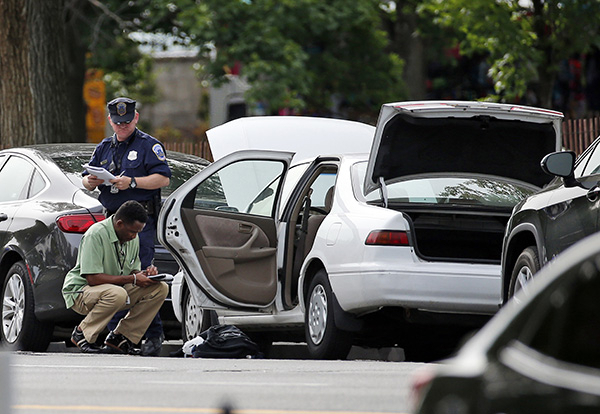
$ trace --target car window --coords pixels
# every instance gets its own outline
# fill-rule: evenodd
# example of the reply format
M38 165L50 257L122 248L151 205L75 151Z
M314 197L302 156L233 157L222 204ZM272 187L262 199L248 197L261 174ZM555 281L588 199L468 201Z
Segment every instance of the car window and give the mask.
M0 171L0 202L13 201L25 199L27 196L31 174L35 167L31 163L24 159L16 156L11 156L6 162Z
M600 272L598 268L598 262L589 260L571 269L562 278L560 283L556 284L544 294L543 300L539 300L520 331L517 340L523 344L543 354L558 360L593 368L600 369L600 353L597 348L600 343L600 286Z
M194 162L190 160L182 160L174 158L166 158L172 173L169 185L161 189L161 194L163 198L167 197L182 184L204 168L205 164L198 162ZM53 160L59 167L75 185L83 189L82 178L82 174L83 170L82 165L88 162L91 154L83 153L79 154L69 153L68 156L59 156L55 154L52 155Z
M428 204L456 204L479 205L493 207L511 207L537 190L535 187L517 183L512 181L504 180L499 177L485 176L471 176L463 175L443 176L439 174L410 176L387 184L388 199L390 203ZM355 193L360 192L358 199L362 198L362 192L367 163L362 161L353 166L353 177ZM381 200L380 190L375 190L363 197L366 202L376 202Z
M72 153L68 153L67 156L52 156L53 160L69 179L71 182L80 188L84 189L82 182L82 175L83 169L82 165L88 163L90 158L89 154L83 154L77 155Z
M34 173L29 193L29 197L33 197L43 190L45 188L46 184L45 180L44 179L38 170L36 169Z
M587 176L600 173L600 151L598 148L598 142L596 142L595 146L591 147L589 151L578 161L574 173L576 179L583 176Z
M183 161L171 158L166 158L172 173L169 185L161 189L161 193L162 197L166 198L176 189L200 171L206 167L202 164L187 161Z
M274 195L280 184L285 165L279 161L261 160L243 160L226 166L198 185L194 193L194 209L205 209L244 212L265 216L272 216L275 208L275 199Z
M311 206L313 207L326 208L326 196L329 189L335 185L336 176L336 172L322 172L311 185L312 192L311 197Z
M266 187L264 192L259 193L255 200L252 201L247 208L246 212L251 214L268 215L272 202L270 199L275 196L275 191L279 183L279 176ZM281 194L281 200L280 205L284 206L288 199L293 189L302 175L311 163L302 163L289 168L286 177Z

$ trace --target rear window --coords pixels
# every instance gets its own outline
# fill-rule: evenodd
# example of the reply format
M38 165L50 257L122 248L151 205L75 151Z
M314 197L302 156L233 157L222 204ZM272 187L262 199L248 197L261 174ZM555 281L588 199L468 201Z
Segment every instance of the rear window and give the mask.
M204 168L209 163L199 158L197 162L187 159L183 160L176 157L169 158L169 152L167 155L167 161L171 169L172 175L169 185L161 189L161 194L163 198L168 197L172 192L189 179ZM83 170L82 165L88 163L91 157L91 152L88 154L80 154L76 155L71 153L66 157L52 157L54 161L75 185L83 189L82 180L82 176Z
M390 203L427 204L464 205L495 207L512 207L520 201L535 192L537 188L529 185L496 177L480 175L445 175L441 173L435 174L403 177L403 179L387 183L388 200ZM358 198L368 202L381 202L381 195L379 189L363 196L363 186L367 163L361 162L354 165L353 180L357 181L355 188L359 190Z

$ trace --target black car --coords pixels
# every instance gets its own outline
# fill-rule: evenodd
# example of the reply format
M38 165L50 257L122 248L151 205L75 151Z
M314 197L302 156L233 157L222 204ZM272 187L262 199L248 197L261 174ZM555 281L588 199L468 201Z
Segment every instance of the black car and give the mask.
M501 309L490 322L463 346L455 357L440 364L426 366L415 377L413 384L415 412L419 414L465 413L532 413L600 413L600 300L600 233L589 237L563 252L551 265L544 267L528 286L528 291L518 291L514 299Z
M82 165L88 162L95 148L95 144L49 144L16 148L0 151L0 276L2 303L0 342L13 348L26 350L43 351L54 338L60 338L69 332L82 316L66 309L61 292L64 276L75 265L79 243L82 235L90 225L105 218L102 207L98 200L99 191L90 192L84 188L81 181ZM206 160L190 155L169 151L168 160L172 173L170 185L162 190L162 196L166 197L176 188L208 164ZM155 258L155 264L160 272L177 273L178 267L172 256L157 242ZM161 310L166 335L180 330L179 325L173 314L171 303L165 303Z
M526 284L537 271L561 252L579 240L598 231L600 224L599 220L600 198L600 138L597 138L577 160L573 151L565 151L548 154L541 162L542 169L555 177L545 188L524 200L515 207L507 226L503 242L502 267L502 297L503 303L513 296L516 291L526 288Z

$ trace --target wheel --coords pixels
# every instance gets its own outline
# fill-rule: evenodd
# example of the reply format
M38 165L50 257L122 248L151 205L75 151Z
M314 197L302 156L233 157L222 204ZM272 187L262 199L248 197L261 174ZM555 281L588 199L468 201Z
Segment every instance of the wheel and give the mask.
M40 322L35 316L33 290L30 284L26 265L22 260L12 265L7 274L3 284L2 295L2 328L0 332L0 339L3 344L11 349L34 351L45 351L52 338L53 328L52 324Z
M538 272L540 268L537 248L534 246L530 246L523 250L517 259L511 277L508 294L510 298L514 296L517 291L522 290L527 291L527 284L532 278L534 274Z
M192 300L190 290L186 288L184 293L182 315L182 340L185 342L196 337L211 326L217 324L216 319L216 315L214 311L204 309L196 305L194 301Z
M334 317L333 294L328 280L327 273L323 270L319 270L310 284L306 301L305 326L305 335L309 353L312 358L317 359L343 359L348 355L351 345L351 334L341 330L336 327Z

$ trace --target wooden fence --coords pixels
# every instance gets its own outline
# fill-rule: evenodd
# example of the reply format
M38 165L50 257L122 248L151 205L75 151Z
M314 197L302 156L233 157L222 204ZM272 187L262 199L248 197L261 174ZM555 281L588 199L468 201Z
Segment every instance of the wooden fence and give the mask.
M164 145L167 151L176 151L184 153L198 156L212 162L213 160L212 155L208 141L205 139L199 142L164 142Z
M595 117L579 119L568 119L563 122L563 146L567 149L574 151L578 155L582 153L596 137L600 136L600 116Z

